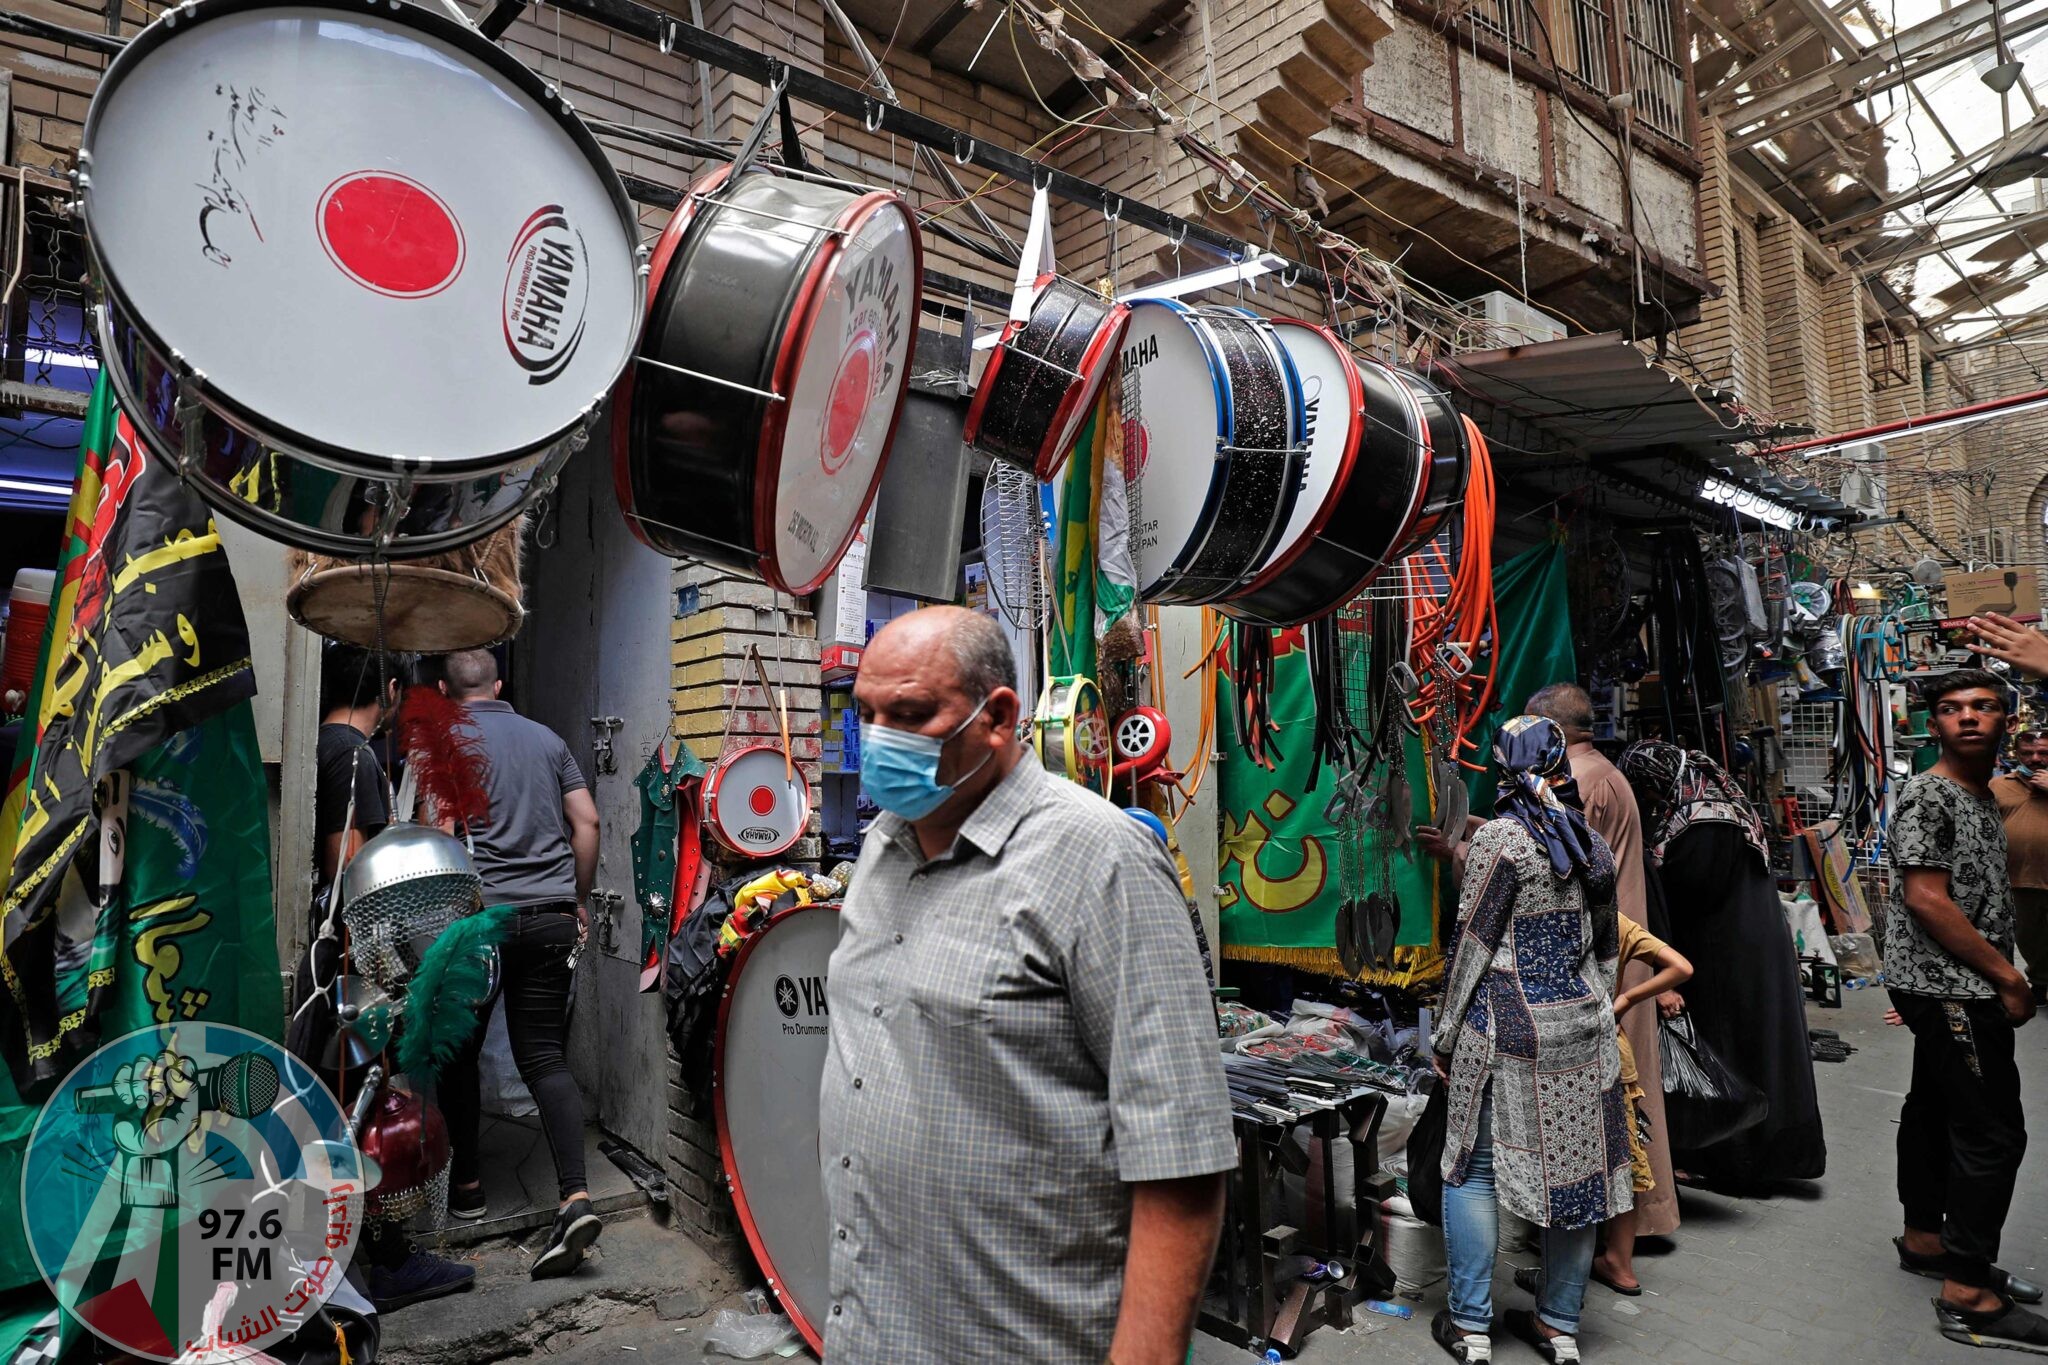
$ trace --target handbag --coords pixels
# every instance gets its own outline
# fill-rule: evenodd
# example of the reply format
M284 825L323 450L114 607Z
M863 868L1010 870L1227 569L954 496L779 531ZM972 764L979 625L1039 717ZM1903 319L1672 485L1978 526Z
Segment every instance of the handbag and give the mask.
M1699 1150L1716 1145L1760 1123L1768 1111L1768 1097L1739 1074L1699 1036L1691 1014L1684 1013L1660 1023L1659 1048L1665 1096L1666 1124L1674 1149Z
M1443 1182L1442 1169L1447 1127L1447 1088L1440 1079L1433 1079L1424 1110L1415 1122L1408 1139L1408 1197L1416 1218L1440 1228L1443 1223Z

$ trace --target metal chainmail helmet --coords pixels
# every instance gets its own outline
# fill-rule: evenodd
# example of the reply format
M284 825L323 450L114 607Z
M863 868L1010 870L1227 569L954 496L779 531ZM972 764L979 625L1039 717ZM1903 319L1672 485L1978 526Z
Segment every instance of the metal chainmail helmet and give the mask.
M482 908L482 882L463 841L434 827L415 823L396 823L367 841L347 866L340 880L340 916L350 935L349 950L359 970L394 998L401 996L427 948L453 922Z

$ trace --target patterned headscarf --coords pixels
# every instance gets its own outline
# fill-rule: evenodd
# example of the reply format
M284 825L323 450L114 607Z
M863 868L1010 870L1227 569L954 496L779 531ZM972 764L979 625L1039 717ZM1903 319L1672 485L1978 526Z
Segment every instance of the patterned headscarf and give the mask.
M1495 808L1499 817L1516 820L1545 848L1555 877L1577 876L1598 894L1600 881L1613 879L1611 860L1594 858L1594 837L1580 808L1567 756L1567 742L1560 726L1546 717L1522 714L1503 723L1494 737L1493 758L1500 779Z
M1645 842L1650 854L1661 859L1668 844L1693 823L1716 822L1735 824L1761 859L1768 865L1768 849L1763 821L1732 776L1708 754L1660 741L1639 741L1626 748L1618 765L1644 806L1647 819Z

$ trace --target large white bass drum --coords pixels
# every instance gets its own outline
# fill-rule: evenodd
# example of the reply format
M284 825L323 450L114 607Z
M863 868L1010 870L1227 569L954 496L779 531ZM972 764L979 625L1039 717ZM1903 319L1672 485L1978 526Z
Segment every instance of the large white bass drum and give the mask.
M87 115L78 162L79 207L102 296L98 331L118 400L155 455L172 462L219 511L271 537L323 555L400 557L437 553L488 534L551 483L627 362L643 305L637 225L619 180L589 132L540 78L464 24L412 4L347 7L259 0L197 0L165 11L112 62Z

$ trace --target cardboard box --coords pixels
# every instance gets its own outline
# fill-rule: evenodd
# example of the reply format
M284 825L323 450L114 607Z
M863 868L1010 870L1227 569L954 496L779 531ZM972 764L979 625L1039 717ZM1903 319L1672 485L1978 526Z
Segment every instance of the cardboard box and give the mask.
M1949 576L1946 581L1948 604L1942 624L1946 625L1988 612L1995 612L2022 622L2038 622L2041 617L2038 571L2032 567L1990 569Z

